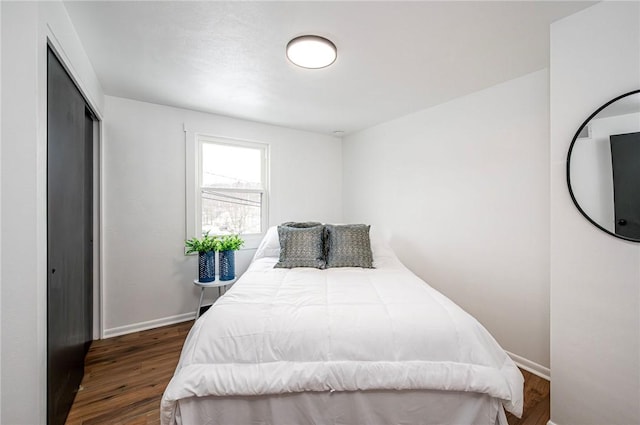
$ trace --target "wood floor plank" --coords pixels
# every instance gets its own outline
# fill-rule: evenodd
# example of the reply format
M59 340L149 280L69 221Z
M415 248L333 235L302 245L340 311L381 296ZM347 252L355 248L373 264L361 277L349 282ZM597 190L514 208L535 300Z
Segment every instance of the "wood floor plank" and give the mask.
M93 342L85 362L85 376L82 382L82 389L77 395L65 425L160 425L159 408L162 395L175 370L183 343L194 322L190 321L178 324ZM525 381L524 411L521 420L507 413L508 425L545 425L550 418L549 382L527 371L522 370Z

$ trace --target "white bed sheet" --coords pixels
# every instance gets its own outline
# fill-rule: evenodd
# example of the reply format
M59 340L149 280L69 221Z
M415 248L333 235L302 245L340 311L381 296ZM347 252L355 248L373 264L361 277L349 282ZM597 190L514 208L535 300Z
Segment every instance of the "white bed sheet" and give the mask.
M522 413L522 376L516 366L486 330L476 320L404 267L390 251L374 250L375 269L346 268L322 270L305 268L293 269L273 269L277 258L270 256L256 258L242 278L197 321L187 338L175 375L164 393L161 409L162 425L173 425L192 412L197 400L215 400L195 419L184 420L185 424L265 423L284 424L268 415L261 417L260 409L255 408L257 417L229 422L223 420L225 411L242 411L231 406L261 397L272 403L285 399L294 403L282 411L288 412L301 400L317 398L320 407L329 394L345 393L327 400L341 400L364 393L363 401L374 390L391 397L413 391L423 394L425 390L444 391L448 394L460 394L459 400L470 398L472 406L477 395L486 395L487 402L481 416L501 405L518 416ZM329 415L310 423L333 423ZM328 409L315 408L321 414L328 415ZM504 419L504 412L500 406L497 417ZM458 407L460 414L474 410ZM470 422L441 422L446 423L478 423L476 419ZM424 401L426 407L439 405ZM272 416L278 411L271 406ZM210 414L214 419L203 421Z

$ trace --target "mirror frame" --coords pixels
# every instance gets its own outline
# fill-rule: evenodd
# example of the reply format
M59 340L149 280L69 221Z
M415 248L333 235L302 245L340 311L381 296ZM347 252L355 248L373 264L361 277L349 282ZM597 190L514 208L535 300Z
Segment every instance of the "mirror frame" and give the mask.
M633 242L639 243L640 239L631 238L611 232L596 222L582 209L575 196L571 186L570 169L570 165L571 155L575 144L580 134L591 120L603 110L620 99L636 94L640 94L640 90L634 90L618 96L607 102L601 106L594 112L580 125L573 138L568 151L566 163L566 179L569 193L574 204L579 211L588 221L601 230L608 234L617 238Z

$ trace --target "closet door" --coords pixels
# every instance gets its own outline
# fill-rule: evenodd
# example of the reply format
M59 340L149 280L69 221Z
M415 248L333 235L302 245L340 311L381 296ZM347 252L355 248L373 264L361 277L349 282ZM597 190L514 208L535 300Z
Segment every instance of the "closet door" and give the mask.
M86 141L90 133L86 127L93 124L87 117L85 102L75 85L51 50L48 50L48 135L47 156L48 274L48 324L47 328L48 362L47 368L48 418L49 425L64 424L67 415L83 376L85 354L92 337L92 254L90 237L92 233L92 140Z

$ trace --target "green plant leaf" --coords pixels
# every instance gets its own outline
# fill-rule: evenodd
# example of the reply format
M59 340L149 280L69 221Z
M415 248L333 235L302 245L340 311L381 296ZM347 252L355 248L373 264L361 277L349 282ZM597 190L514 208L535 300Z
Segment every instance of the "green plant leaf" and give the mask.
M187 249L187 254L194 253L192 252L204 253L216 250L217 244L217 237L209 235L209 232L207 232L200 238L192 238L185 241L185 246Z
M238 235L225 235L220 237L217 241L216 248L217 251L239 250L244 244L244 240Z

